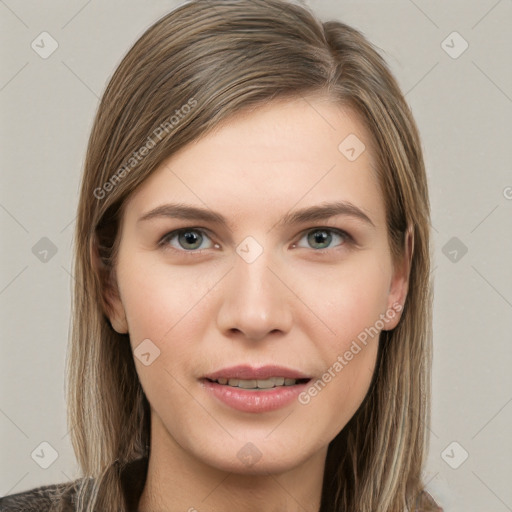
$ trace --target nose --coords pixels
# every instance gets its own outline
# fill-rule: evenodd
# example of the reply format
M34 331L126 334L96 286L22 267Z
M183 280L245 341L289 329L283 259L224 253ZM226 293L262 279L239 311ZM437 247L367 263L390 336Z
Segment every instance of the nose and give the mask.
M254 341L259 341L272 334L288 332L291 328L293 319L292 307L293 293L287 286L287 280L281 267L264 252L254 261L249 263L236 254L234 267L228 274L223 284L221 304L218 311L217 326L224 335L232 338L237 332L239 337Z

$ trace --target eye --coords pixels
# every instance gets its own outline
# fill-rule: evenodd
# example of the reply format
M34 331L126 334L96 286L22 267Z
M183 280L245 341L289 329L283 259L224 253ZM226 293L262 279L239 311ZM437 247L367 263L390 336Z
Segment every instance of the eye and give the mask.
M200 253L204 250L221 247L217 244L214 244L203 229L189 227L172 231L163 236L157 244L165 250L175 250L184 253ZM293 244L293 247L305 247L300 245L300 241L306 238L310 248L316 249L318 251L337 247L353 241L352 236L340 229L319 227L312 229L304 233L298 244ZM210 244L205 247L202 243L209 240ZM333 241L339 241L336 245L332 246Z
M349 234L342 230L331 228L322 228L313 229L306 232L301 239L307 238L308 245L314 249L320 250L324 249L333 248L328 246L334 241L339 240L338 246L343 245L348 242L352 242L352 238ZM294 243L294 247L298 246Z
M184 228L167 233L160 241L159 244L166 249L170 248L181 251L196 252L200 252L204 249L208 249L213 247L213 244L207 247L200 248L204 240L209 240L209 238L203 230L195 228Z

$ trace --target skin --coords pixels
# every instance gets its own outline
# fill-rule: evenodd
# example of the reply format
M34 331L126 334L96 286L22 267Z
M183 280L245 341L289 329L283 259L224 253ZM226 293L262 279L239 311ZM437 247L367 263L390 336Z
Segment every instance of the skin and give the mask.
M140 511L201 511L236 510L240 512L319 511L325 459L329 442L339 433L359 407L368 390L376 362L378 337L372 338L306 406L295 400L283 409L262 413L239 412L223 404L204 390L199 379L207 373L244 362L256 366L278 364L299 370L317 379L346 352L356 337L395 305L404 303L408 287L409 257L394 266L389 247L383 198L373 167L370 135L355 114L321 96L275 101L253 111L232 117L214 132L175 153L135 190L125 205L120 228L120 248L116 268L117 291L109 294L111 324L119 333L129 333L133 350L147 338L161 351L148 367L135 357L138 375L151 407L151 452L147 479L140 503ZM348 201L367 214L374 226L356 217L344 215L287 226L277 224L288 211L333 201ZM173 202L185 203L221 213L228 220L228 226L202 221L160 217L138 222L140 217L157 206ZM355 134L367 148L355 161L349 161L337 147L350 134ZM264 251L250 264L235 251L247 236L252 236ZM249 465L236 455L249 442L257 448L261 458ZM169 236L163 246L158 243L166 234L181 228L201 229L193 240ZM354 240L330 231L325 241L317 237L324 227L346 231ZM397 326L399 314L385 324L387 330Z

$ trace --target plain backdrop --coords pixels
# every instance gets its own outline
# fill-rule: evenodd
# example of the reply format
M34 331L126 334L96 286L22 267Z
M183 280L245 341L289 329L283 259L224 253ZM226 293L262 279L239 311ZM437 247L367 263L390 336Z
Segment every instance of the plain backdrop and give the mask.
M381 51L401 85L420 128L428 172L432 211L435 291L434 324L433 413L428 464L424 470L428 486L447 511L512 511L512 371L512 177L511 144L512 80L512 4L511 0L435 1L414 0L374 1L311 0L309 4L323 20L338 19L359 28ZM2 240L0 283L1 337L0 378L0 496L36 486L68 480L79 476L65 421L64 367L68 337L71 291L71 249L79 182L88 136L98 101L111 74L133 43L150 25L180 3L168 0L130 1L1 0L0 5L1 33L0 103L1 109L1 168L0 217Z

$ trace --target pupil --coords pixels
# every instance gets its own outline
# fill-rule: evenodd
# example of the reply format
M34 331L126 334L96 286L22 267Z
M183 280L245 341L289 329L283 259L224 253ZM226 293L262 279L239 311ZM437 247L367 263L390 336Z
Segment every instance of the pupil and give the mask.
M182 234L183 239L184 237L185 244L192 245L193 245L195 241L196 245L199 238L198 235L193 232L189 231ZM200 241L199 239L199 243L200 245ZM192 247L195 248L197 247Z
M312 235L313 243L325 244L329 245L330 239L333 236L328 233L329 232L323 231L314 231L310 236Z

